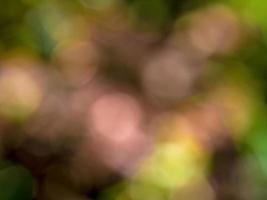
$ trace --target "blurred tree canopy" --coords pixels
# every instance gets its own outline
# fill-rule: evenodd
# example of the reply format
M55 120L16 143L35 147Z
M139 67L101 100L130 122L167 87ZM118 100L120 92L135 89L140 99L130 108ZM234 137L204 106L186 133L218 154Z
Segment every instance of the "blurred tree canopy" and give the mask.
M61 0L0 0L0 199L13 200L17 199L26 200L34 199L43 200L70 199L129 200L164 199L209 200L263 200L267 198L267 91L267 13L267 2L260 0Z

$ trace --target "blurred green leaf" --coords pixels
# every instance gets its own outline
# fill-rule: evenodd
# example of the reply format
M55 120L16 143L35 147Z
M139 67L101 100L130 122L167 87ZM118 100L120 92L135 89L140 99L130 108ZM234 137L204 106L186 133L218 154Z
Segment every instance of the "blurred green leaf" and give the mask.
M33 197L33 179L29 171L26 169L20 166L16 166L14 165L8 166L8 164L3 164L7 167L2 168L0 171L0 199L7 200L31 200Z

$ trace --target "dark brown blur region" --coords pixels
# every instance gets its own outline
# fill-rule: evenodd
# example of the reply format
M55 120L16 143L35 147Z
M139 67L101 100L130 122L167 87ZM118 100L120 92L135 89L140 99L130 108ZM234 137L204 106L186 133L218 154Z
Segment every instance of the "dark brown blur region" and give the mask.
M267 3L259 0L57 0L0 0L0 200L267 200L267 37Z

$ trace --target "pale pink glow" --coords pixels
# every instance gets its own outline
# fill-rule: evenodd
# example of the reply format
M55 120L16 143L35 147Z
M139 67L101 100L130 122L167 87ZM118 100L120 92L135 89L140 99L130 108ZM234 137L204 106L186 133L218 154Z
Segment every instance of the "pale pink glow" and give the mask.
M89 129L91 128L92 145L94 150L105 164L115 170L120 170L132 165L144 154L148 145L149 137L145 133L143 126L144 120L144 113L140 104L135 98L127 94L121 93L110 94L104 95L94 102L89 112Z
M103 136L110 139L118 141L122 141L132 135L136 129L137 129L141 122L142 118L141 108L135 100L129 96L124 94L114 94L112 95L106 95L95 102L93 105L90 113L93 127L98 134L98 136Z

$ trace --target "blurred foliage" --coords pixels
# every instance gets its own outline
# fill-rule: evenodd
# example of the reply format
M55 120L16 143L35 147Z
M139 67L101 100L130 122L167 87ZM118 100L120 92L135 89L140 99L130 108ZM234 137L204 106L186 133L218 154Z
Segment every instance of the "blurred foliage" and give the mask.
M29 171L25 168L24 167L5 162L2 161L0 165L0 183L1 189L0 194L0 198L2 199L19 200L17 199L25 200L29 200L33 198L33 186L34 188L33 182L33 178Z
M0 0L0 151L2 158L0 165L0 199L8 200L19 199L24 200L36 198L43 200L58 199L57 195L70 196L74 199L87 199L86 195L102 200L162 200L169 199L206 200L247 199L263 200L267 198L267 101L267 13L267 2L260 0L54 0ZM124 179L109 185L113 173L117 174ZM23 166L15 164L7 159L20 162ZM36 184L40 187L38 191L34 191ZM94 189L98 195L92 195Z

